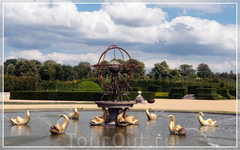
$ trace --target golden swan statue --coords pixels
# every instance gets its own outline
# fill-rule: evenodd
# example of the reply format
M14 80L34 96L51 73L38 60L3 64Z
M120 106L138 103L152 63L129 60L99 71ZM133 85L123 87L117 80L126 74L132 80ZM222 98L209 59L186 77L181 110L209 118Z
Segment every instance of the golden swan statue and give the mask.
M133 116L127 116L126 112L128 111L126 110L131 110L129 108L125 108L123 112L123 116L127 124L128 123L132 125L134 124L135 125L139 124L138 120L140 119L135 119L135 117Z
M118 126L127 126L127 122L125 120L123 114L124 116L124 112L123 109L120 109L120 112L118 116L117 117L117 122Z
M66 115L62 115L57 118L58 119L62 117L66 120L65 121L61 126L60 124L52 125L50 131L52 134L59 134L64 133L69 123L69 119Z
M77 107L75 108L73 113L69 114L69 119L78 119L79 117L79 115L78 108L82 110L84 108L80 107Z
M103 116L101 117L97 116L93 119L90 119L91 122L89 123L92 125L98 125L103 124L106 120L108 116L108 112L107 111L104 107L102 108L103 112Z
M169 115L163 118L165 118L171 117L171 120L169 124L169 130L171 134L184 134L182 135L186 134L186 130L185 127L181 127L180 125L176 125L175 127L175 117L173 115Z
M9 120L10 123L14 125L26 125L30 120L30 112L31 111L27 110L26 118L22 118L18 116L17 115L16 119L12 118Z
M146 108L146 113L148 120L156 120L157 117L156 114L152 113L149 113L149 110L153 108L148 108L147 110Z
M211 120L213 119L209 118L206 120L205 120L201 117L204 115L203 112L199 112L198 117L198 119L201 125L203 126L207 126L214 127L218 126L217 120L213 121Z

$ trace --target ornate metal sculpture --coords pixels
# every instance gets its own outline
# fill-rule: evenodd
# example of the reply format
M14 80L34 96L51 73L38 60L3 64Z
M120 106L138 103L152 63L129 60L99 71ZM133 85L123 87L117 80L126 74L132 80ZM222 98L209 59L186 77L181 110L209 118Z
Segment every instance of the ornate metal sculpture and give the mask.
M97 116L92 120L91 118L90 121L91 121L90 124L93 125L100 125L104 123L105 123L106 119L107 121L108 114L107 110L103 107L102 109L103 111L103 116L101 117Z
M73 113L69 114L69 119L78 119L79 117L79 115L78 108L82 110L84 108L80 107L77 107L75 108Z
M16 125L26 125L30 120L30 112L31 111L27 110L26 118L22 118L18 116L17 115L16 119L11 118L9 121L11 124Z
M114 45L109 46L106 51L103 52L100 57L97 64L92 66L98 69L98 79L102 86L102 92L103 96L101 97L101 101L95 101L95 102L98 106L103 108L104 114L102 117L96 117L89 123L92 125L99 125L103 123L107 125L115 125L124 126L132 124L138 124L137 120L132 116L128 117L126 116L126 112L128 108L128 107L132 107L135 103L135 101L130 101L130 99L128 96L128 89L132 87L130 87L131 78L133 71L133 69L140 66L141 65L134 65L130 56L125 50L119 47L114 44ZM114 59L113 59L108 63L106 63L106 55L110 50L114 50ZM121 62L120 64L119 59L115 59L115 48L119 51L122 58ZM121 74L121 70L124 69L128 70L128 77L125 79ZM103 76L110 77L111 84L107 84L103 78L105 77ZM130 63L129 64L125 63L124 53L128 58ZM127 102L123 102L122 100L122 96L127 96L128 100ZM102 100L104 96L108 96L108 101L102 101ZM125 85L125 91L120 93L120 89L124 88ZM105 88L109 89L109 92L105 92ZM120 82L120 78L122 78L124 82ZM101 73L103 70L107 72L105 73ZM109 99L110 95L111 97L111 102ZM121 100L120 102L119 96L121 96ZM106 109L104 108L108 108L108 114ZM125 108L125 111L122 110L122 108Z
M217 120L213 121L211 120L213 119L209 118L206 120L205 120L201 117L204 115L203 112L199 112L198 117L199 123L203 126L207 126L214 127L218 126Z
M156 120L157 117L156 114L152 113L149 113L149 110L153 108L148 108L147 110L146 108L146 113L148 120Z
M176 125L175 127L175 117L172 115L168 115L170 116L163 117L166 118L171 117L171 120L169 124L169 130L171 134L186 134L186 131L185 127L181 127L180 125Z
M52 125L50 131L52 134L59 134L64 133L69 123L69 119L66 115L62 115L57 118L58 119L62 117L66 120L65 121L61 126L60 124Z
M102 53L97 64L92 66L98 69L98 75L99 81L102 85L102 90L103 97L101 97L101 102L102 100L102 99L106 94L109 98L110 95L112 95L112 101L115 101L114 96L116 95L118 101L120 96L122 97L123 95L127 96L129 101L130 100L128 96L127 95L128 93L129 85L131 81L131 77L133 72L133 68L139 67L141 65L134 65L130 56L125 50L115 45L110 45L107 50ZM109 85L103 80L103 76L107 75L105 74L101 74L101 69L108 69L111 77L111 84ZM114 49L114 58L109 64L105 64L106 60L105 62L107 52ZM118 49L121 54L123 61L122 65L119 61L116 60L115 55L115 49ZM122 69L129 69L129 74L127 79L124 79L122 75L120 73ZM120 93L120 88L126 85L127 85L126 91L124 94ZM124 53L128 56L130 63L131 64L126 64L125 62ZM111 92L109 93L104 92L104 87L105 87L109 88ZM123 78L124 82L123 84L120 84L120 77Z

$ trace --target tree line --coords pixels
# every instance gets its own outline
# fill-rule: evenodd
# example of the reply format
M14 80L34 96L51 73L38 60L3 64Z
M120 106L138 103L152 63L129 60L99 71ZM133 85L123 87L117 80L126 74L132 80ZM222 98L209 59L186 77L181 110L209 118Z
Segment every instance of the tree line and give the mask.
M93 78L97 78L98 73L97 69L90 66L90 63L81 61L75 66L67 65L63 65L59 64L52 60L48 60L43 63L37 60L29 60L20 58L18 59L9 59L4 62L4 75L17 76L30 76L36 78L37 82L48 81L71 81L75 80ZM210 79L221 80L229 84L234 85L236 84L236 74L234 74L232 70L228 73L227 72L219 73L213 73L207 64L202 63L198 65L197 70L193 69L192 65L187 64L183 64L179 66L180 67L171 70L165 60L159 63L154 64L154 66L148 74L146 74L145 65L144 63L135 59L132 59L132 63L142 67L134 68L132 79L143 79L147 80L149 79L165 81L193 81L201 79ZM108 76L108 69L101 69L101 73L107 80ZM128 73L129 69L122 69L121 72L122 76L126 78L129 74ZM119 63L123 63L123 61L118 59ZM106 61L101 63L107 64L108 62ZM129 60L124 63L129 64Z

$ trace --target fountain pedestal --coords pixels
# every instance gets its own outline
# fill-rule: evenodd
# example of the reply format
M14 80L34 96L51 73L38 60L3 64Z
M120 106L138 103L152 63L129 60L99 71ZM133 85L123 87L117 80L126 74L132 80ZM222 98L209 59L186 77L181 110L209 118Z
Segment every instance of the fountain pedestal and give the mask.
M110 101L98 101L94 102L96 103L98 107L107 108L108 108L108 114L109 112L108 119L107 121L106 119L105 125L115 125L113 126L117 125L117 118L119 114L121 109L130 108L128 107L133 107L134 103L135 105L136 103L135 101L125 102L120 101L116 102Z

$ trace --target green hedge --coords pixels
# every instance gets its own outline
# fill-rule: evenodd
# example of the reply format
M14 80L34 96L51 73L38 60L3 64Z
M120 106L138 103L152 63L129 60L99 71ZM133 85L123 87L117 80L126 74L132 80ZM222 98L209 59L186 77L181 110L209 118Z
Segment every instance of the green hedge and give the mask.
M132 89L132 91L142 91L142 87L131 87ZM129 90L131 90L130 87Z
M177 88L172 88L170 94L169 92L170 98L171 99L180 99L184 97L187 93L187 88L179 88L175 87Z
M148 87L148 91L155 92L159 92L159 85L149 85Z
M214 100L221 99L218 97L217 90L216 88L198 88L197 90L196 99L201 99Z
M201 87L199 86L188 86L188 94L196 94L197 92L196 93L197 90L196 89Z
M155 98L170 98L169 93L167 92L156 92L155 94Z
M235 97L231 95L230 94L228 89L218 89L217 92L219 94L222 96L223 96L224 99L235 99Z
M234 90L229 90L230 95L231 95L235 97L236 97L236 89Z
M97 101L101 100L102 95L101 92L81 92L69 91L64 92L60 91L53 92L39 91L11 91L10 94L10 99L17 99L36 100L61 100L80 101ZM151 92L142 92L142 94L141 94L145 100L150 99L154 99L155 97L155 93ZM134 100L137 97L138 93L136 92L129 92L129 94L130 100ZM126 96L123 96L123 100L126 101L128 100ZM107 96L106 95L103 99L103 100L107 100Z
M18 76L12 76L4 75L4 92L7 92L21 90L36 90L36 78L29 76L22 76L16 77Z
M76 88L75 86L74 91L102 91L102 90L98 84L93 82L94 81L84 81L76 85Z

